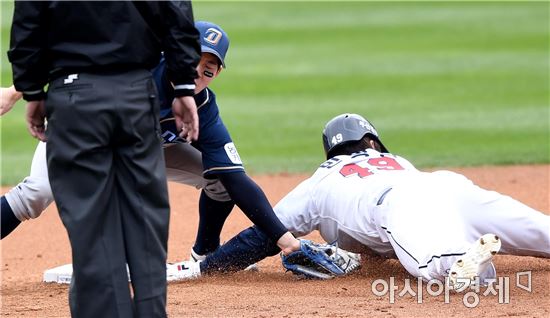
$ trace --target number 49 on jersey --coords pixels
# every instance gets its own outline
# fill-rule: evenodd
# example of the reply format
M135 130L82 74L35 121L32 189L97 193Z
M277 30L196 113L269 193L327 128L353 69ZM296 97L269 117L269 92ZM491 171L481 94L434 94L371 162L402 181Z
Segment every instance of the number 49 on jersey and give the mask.
M367 164L365 167L360 166L356 163L351 163L343 166L340 170L339 173L345 177L353 176L356 175L362 178L366 177L373 174L377 171L384 170L405 170L394 158L388 157L379 157L377 158L371 158L363 162Z

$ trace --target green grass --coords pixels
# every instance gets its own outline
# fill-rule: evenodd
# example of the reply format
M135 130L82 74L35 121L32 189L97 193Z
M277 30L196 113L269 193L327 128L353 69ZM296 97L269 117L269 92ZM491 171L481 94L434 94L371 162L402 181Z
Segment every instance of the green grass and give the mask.
M254 173L275 172L310 172L323 159L320 132L326 120L342 112L357 112L372 120L377 127L387 147L421 167L545 163L550 162L549 101L549 2L543 2L226 2L194 1L195 20L210 20L223 26L232 40L226 62L228 67L213 84L223 116L248 170ZM2 118L2 184L13 184L27 173L34 146L23 125L22 104L17 113L13 112ZM9 27L6 10L11 4L2 3L2 51L5 52ZM2 55L2 85L11 84L10 71Z

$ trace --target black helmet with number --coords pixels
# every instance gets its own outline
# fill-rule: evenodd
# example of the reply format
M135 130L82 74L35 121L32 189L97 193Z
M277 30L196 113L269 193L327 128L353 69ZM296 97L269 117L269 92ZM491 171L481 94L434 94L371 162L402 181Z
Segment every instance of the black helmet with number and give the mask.
M328 159L334 156L332 154L335 149L347 143L361 140L364 136L368 134L370 138L376 140L380 145L382 152L388 152L387 148L383 145L375 128L367 119L359 115L346 113L336 116L327 123L323 131L323 142L325 153Z

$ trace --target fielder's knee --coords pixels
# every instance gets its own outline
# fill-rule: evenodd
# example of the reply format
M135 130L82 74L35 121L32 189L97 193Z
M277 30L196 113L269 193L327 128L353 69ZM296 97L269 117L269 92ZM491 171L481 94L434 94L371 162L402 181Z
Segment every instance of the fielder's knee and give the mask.
M16 217L21 221L32 219L39 217L44 210L54 201L49 182L49 180L44 178L28 177L9 191L5 196Z
M213 200L218 201L226 202L231 200L231 198L227 192L227 191L219 179L213 179L208 181L206 185L203 189L204 190L206 195Z

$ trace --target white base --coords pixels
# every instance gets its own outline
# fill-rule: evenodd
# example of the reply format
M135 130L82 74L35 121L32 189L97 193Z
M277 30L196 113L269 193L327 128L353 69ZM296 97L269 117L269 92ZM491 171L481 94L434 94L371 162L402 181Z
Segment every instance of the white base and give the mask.
M66 284L70 284L72 276L73 271L72 264L67 264L46 270L43 275L43 282L50 283ZM167 281L174 281L184 279L188 279L197 278L200 274L200 270L197 265L195 270L188 273L184 275L178 267L178 264L185 263L187 262L180 262L182 263L167 264ZM259 271L257 264L252 264L244 270L248 271ZM130 277L128 272L128 279L130 282Z
M61 284L70 284L72 276L73 269L72 268L72 264L67 264L46 270L43 275L43 281L49 283L51 282Z
M46 270L43 275L43 282L50 283L67 284L71 284L72 272L73 274L72 264L66 264L50 269ZM128 272L128 280L130 282L130 277ZM126 270L128 271L128 266Z

